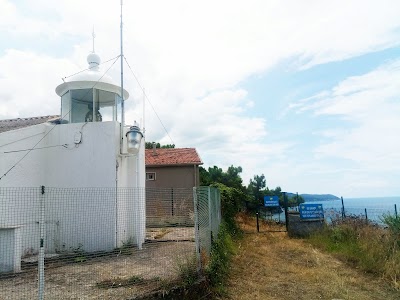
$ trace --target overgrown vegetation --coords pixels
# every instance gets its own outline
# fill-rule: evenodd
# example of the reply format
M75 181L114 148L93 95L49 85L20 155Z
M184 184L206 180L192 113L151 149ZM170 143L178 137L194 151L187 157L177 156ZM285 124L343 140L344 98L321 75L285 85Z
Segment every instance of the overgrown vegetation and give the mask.
M212 244L210 259L205 269L205 272L210 283L211 287L216 294L220 295L225 293L225 283L229 271L229 267L231 260L232 255L235 253L235 247L233 238L231 233L228 229L227 222L222 222L218 236L218 237Z
M382 276L391 281L396 288L400 289L400 218L389 215L383 215L382 220L388 227L384 228L357 216L351 216L344 219L340 219L334 220L331 226L326 226L326 228L310 237L311 243L325 250L335 254L345 261L369 273L373 273Z
M206 265L204 270L210 284L212 292L218 295L221 295L225 293L225 281L226 281L232 256L235 252L236 247L235 246L234 240L241 238L241 231L235 219L236 216L242 208L243 202L247 195L243 190L233 187L229 187L221 183L214 183L213 186L219 188L221 193L221 209L223 221L221 223L218 235L212 242L211 250L211 254Z
M369 274L363 274L357 269L340 262L334 255L330 255L311 246L307 240L289 238L287 234L281 231L282 225L264 221L260 222L260 233L256 231L256 219L248 214L240 213L236 218L241 228L246 234L243 234L243 238L235 242L237 246L236 254L232 258L228 279L225 285L227 295L219 299L239 300L258 299L281 299L288 300L311 299L353 299L374 300L379 299L392 300L399 299L400 291L396 291L382 280Z
M268 188L264 174L259 175L255 175L250 180L247 186L243 184L242 178L240 176L242 169L240 166L236 167L232 165L225 171L216 166L210 167L207 170L200 166L200 185L204 186L215 185L221 185L230 188L234 188L236 193L241 193L237 199L239 202L239 209L245 210L251 213L255 213L261 209L268 211L273 211L269 208L264 208L264 196L278 196L280 205L282 208L284 205L284 194L279 186L273 189ZM288 193L286 195L288 203L288 207L298 206L299 204L304 203L304 198L300 195Z
M180 283L184 288L194 284L197 280L198 279L197 266L197 259L195 255L187 257L183 258L179 259L176 266L179 274Z
M225 229L231 236L235 236L240 233L239 228L235 220L237 213L241 211L242 207L243 200L248 197L243 191L233 187L229 187L221 183L215 183L211 185L216 187L220 190L221 196L221 211L222 217L224 221L226 229Z

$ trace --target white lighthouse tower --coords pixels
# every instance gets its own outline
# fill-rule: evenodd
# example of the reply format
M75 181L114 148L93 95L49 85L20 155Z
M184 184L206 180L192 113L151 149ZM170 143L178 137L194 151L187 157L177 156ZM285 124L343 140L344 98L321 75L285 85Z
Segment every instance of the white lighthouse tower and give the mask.
M45 187L45 195L35 192L26 197L24 189L17 189L20 196L15 192L10 193L11 197L1 197L0 204L4 207L17 207L11 213L6 210L0 211L0 225L5 228L20 228L18 247L21 255L38 252L39 227L37 221L39 217L39 203L44 196L45 249L46 253L58 253L67 252L78 248L87 252L110 251L127 243L142 247L145 237L145 142L139 125L132 120L131 126L124 125L122 101L128 99L129 93L113 81L111 77L100 70L100 58L96 53L90 53L87 58L89 65L87 70L69 78L55 88L61 100L60 119L0 133L0 143L5 154L0 156L0 172L8 176L3 176L0 184L1 188L30 188Z
M122 101L129 99L129 93L114 82L110 76L101 72L99 67L100 58L95 52L88 54L87 61L90 67L85 71L69 78L56 88L56 92L61 98L61 116L58 134L58 138L63 139L68 135L70 140L66 143L70 144L72 138L75 150L67 152L67 156L72 156L70 160L65 159L59 161L60 169L68 168L69 172L61 175L49 174L48 180L51 181L57 178L57 183L52 181L50 185L59 185L61 181L63 186L67 184L72 187L116 187L118 192L116 194L116 246L120 246L127 241L132 241L141 248L145 235L145 143L139 126L136 122L127 126L121 122L125 121ZM135 199L123 197L122 189L135 189ZM74 168L70 167L73 160Z

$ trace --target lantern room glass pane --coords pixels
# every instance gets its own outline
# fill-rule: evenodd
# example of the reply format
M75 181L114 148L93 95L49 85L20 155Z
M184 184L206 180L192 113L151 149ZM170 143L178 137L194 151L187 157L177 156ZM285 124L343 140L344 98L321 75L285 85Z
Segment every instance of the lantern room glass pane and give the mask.
M115 93L110 92L102 90L95 90L95 97L94 99L96 107L99 107L99 113L100 113L102 117L102 121L115 121L116 119L115 98Z
M93 88L95 89L77 89L69 91L61 97L61 114L63 123L83 123L88 122L121 121L121 98L115 93Z
M70 114L71 108L70 103L70 95L69 90L68 92L64 94L61 98L61 123L69 123L70 121Z
M76 90L70 90L71 96L71 123L77 123L92 122L94 118L90 117L93 116L93 89L80 89Z

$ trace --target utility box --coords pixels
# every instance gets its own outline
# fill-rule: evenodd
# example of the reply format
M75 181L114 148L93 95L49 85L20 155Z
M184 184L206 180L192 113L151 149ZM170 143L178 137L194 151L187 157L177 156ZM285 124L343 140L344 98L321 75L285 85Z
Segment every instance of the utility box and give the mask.
M21 226L4 226L0 228L0 273L17 273L21 271Z

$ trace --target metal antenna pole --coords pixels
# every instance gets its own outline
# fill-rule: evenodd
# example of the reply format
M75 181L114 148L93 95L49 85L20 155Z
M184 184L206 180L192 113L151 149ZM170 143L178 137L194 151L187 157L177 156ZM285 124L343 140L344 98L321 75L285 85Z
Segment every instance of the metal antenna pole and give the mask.
M121 121L121 129L122 127L122 130L125 125L124 103L124 97L123 78L123 0L121 0L121 6L120 25L120 55L121 67L120 65L121 73L121 114L122 112ZM121 134L121 138L123 138L122 136Z
M143 136L145 136L145 105L146 97L145 90L143 87Z
M94 26L93 24L92 37L92 42L93 46L92 49L92 53L95 53L95 36L96 38Z

